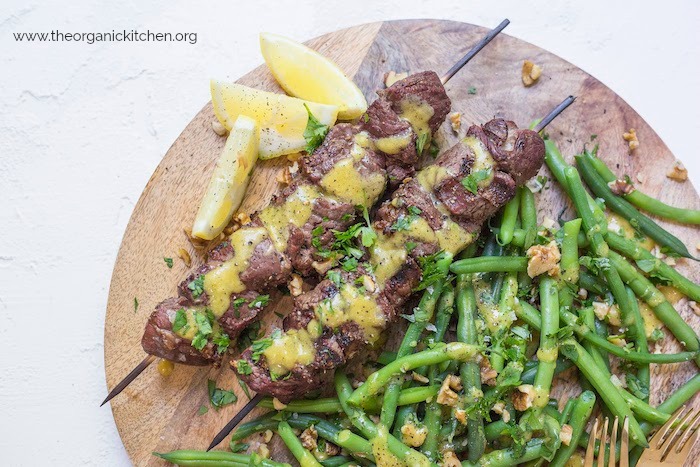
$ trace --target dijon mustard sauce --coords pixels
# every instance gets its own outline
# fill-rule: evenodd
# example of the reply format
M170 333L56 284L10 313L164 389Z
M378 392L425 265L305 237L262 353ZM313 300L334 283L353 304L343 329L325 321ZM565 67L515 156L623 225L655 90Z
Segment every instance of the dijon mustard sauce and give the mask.
M240 277L241 273L248 267L250 259L257 245L267 238L266 228L258 227L251 228L242 228L230 234L229 241L234 251L233 257L208 273L204 277L204 290L207 294L209 299L209 307L217 318L223 315L229 307L231 294L243 292L246 288Z
M320 184L323 189L328 193L343 201L349 202L356 205L371 206L378 198L383 191L385 186L385 176L381 173L375 173L364 175L360 174L355 164L354 158L350 157L340 161L321 179Z
M314 341L317 336L313 336L307 329L293 329L281 334L273 340L271 345L262 352L265 357L271 374L278 376L282 376L288 374L297 364L302 365L307 365L313 362L315 356Z
M400 101L400 109L399 116L410 123L416 135L431 135L431 130L429 124L429 120L434 116L434 109L427 103L418 97L412 95Z
M399 153L407 147L411 142L411 131L407 131L398 135L390 136L376 139L375 144L376 148L385 154L394 155Z
M314 200L322 196L319 190L313 185L300 185L282 204L268 206L260 212L259 217L268 232L273 243L277 251L285 251L287 246L290 225L294 225L300 227L308 221L312 213Z
M376 342L385 326L386 318L383 311L376 302L376 295L361 290L350 284L343 284L339 292L333 298L323 301L316 311L316 315L320 323L331 328L335 328L348 321L353 321L359 325L368 343L372 344Z

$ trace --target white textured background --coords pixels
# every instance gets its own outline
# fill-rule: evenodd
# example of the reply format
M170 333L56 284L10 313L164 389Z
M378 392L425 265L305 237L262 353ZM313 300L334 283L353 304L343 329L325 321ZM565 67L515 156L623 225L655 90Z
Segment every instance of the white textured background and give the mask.
M259 31L277 32L301 40L350 25L382 19L436 17L494 26L505 16L513 21L506 32L549 50L583 68L617 91L654 127L678 158L685 162L696 185L700 178L700 157L696 139L700 132L700 40L697 30L700 4L692 0L660 3L656 1L493 1L357 0L341 2L314 0L189 2L184 0L99 2L95 1L61 2L51 5L35 0L4 0L0 6L0 299L0 463L4 465L129 465L129 460L121 444L109 408L97 408L106 391L103 366L103 321L111 271L124 229L134 205L156 165L178 134L208 99L209 77L237 77L262 62L256 39ZM99 31L125 28L169 32L197 32L199 43L17 43L12 32Z

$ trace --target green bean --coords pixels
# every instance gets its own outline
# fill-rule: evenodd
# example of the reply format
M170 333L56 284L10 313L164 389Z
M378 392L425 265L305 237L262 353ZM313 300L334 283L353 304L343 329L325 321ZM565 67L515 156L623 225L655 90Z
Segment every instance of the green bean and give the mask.
M533 194L531 190L525 186L521 186L520 189L521 193L520 206L520 215L522 222L522 227L525 232L525 236L523 244L518 246L522 247L526 250L533 244L537 233L537 214L534 194Z
M677 222L689 224L700 224L700 210L686 209L668 205L652 197L647 195L635 188L631 193L623 195L625 199L638 208L660 217ZM599 157L591 155L589 159L592 165L607 184L613 182L618 179Z
M661 425L669 420L669 415L651 406L644 401L638 398L622 388L617 388L627 404L639 419L652 423Z
M299 462L301 467L321 467L321 465L311 453L303 447L301 443L294 433L290 425L285 421L281 421L278 426L278 433L287 447Z
M629 322L623 323L627 328L627 334L631 337L634 342L635 348L639 353L649 353L644 320L640 312L636 296L630 288L626 288L632 305L629 318L631 318ZM646 388L650 388L650 369L649 364L638 364L637 377ZM644 400L648 401L649 395L648 393Z
M266 459L259 458L259 456L255 456L225 451L206 451L184 450L177 450L167 453L152 453L155 455L167 461L182 467L239 467L253 465L251 461L254 456L259 464L264 467L291 467L290 464L276 462Z
M396 359L396 352L388 351L383 351L378 357L376 362L382 365L385 365L391 362Z
M342 412L342 408L336 398L320 398L322 399L304 400L296 400L290 402L279 411L302 413L338 413ZM258 407L270 409L275 409L272 398L265 398L258 403Z
M599 336L594 332L585 324L579 324L576 316L572 313L564 309L560 309L559 312L561 319L566 325L572 326L575 333L583 339L593 344L597 347L626 360L644 364L653 363L657 364L674 363L682 362L691 360L697 356L697 352L682 352L674 354L653 354L631 351L622 348Z
M348 401L349 397L353 394L351 385L346 375L341 371L335 372L335 382L336 392L346 414L354 426L368 439L373 439L380 435L380 430L361 409L352 406ZM416 462L416 465L424 465L424 464L437 465L432 463L422 454L412 449L404 444L392 435L387 435L387 444L390 451L401 460Z
M508 467L530 461L541 457L545 452L544 444L542 439L537 438L531 440L526 443L521 455L517 456L514 447L493 451L481 457L477 462L465 461L461 462L463 467Z
M525 368L521 376L521 380L523 384L534 384L534 379L537 372L538 366L538 362L531 360L525 363ZM569 360L563 357L559 357L556 362L554 374L555 376L567 370L573 366L573 363Z
M437 303L442 291L444 281L440 281L425 291L417 308L414 313L414 320L407 329L397 352L398 359L407 355L411 354L417 345L425 328L432 319ZM390 429L393 424L397 406L399 394L401 387L401 381L396 380L390 382L385 392L380 417L381 423ZM438 270L446 275L452 259L452 255L446 255L445 257L438 260L436 266Z
M606 235L606 239L611 248L623 255L636 261L638 265L646 272L651 273L655 273L667 279L676 288L692 300L696 301L700 301L700 286L682 275L675 269L653 255L648 251L635 242L613 233L609 231Z
M504 208L502 218L499 234L497 238L500 245L507 245L511 242L517 219L520 204L521 192L520 190L516 190L515 196L507 202Z
M680 255L688 258L695 259L689 252L686 246L676 237L664 229L649 218L640 212L625 200L614 195L607 184L591 165L588 158L584 156L576 156L576 161L587 184L596 195L605 200L607 206L614 211L622 216L634 226L650 237L660 245L668 248Z
M559 421L560 425L566 424L568 422L574 407L577 401L576 397L567 401L562 411L558 421Z
M603 296L609 291L606 284L602 281L597 278L586 271L579 271L579 285L586 290L595 294L599 296Z
M496 257L483 257L471 258L455 261L449 269L456 274L463 274L485 272L512 272L525 271L527 267L527 258L514 256Z
M275 412L269 412L249 422L244 423L238 426L231 438L232 442L238 441L256 433L267 430L273 430L278 426L279 419L275 418L279 415Z
M501 290L498 306L498 312L500 316L508 316L514 308L517 296L518 286L517 276L515 272L506 273L504 280L505 286ZM490 363L494 370L500 373L504 369L505 361L501 345L501 341L499 338L493 347L489 357ZM505 333L511 324L509 320L503 319L498 327L497 333Z
M339 467L353 464L352 459L344 456L335 456L327 458L321 461L320 462L323 467Z
M568 423L572 428L572 437L570 443L565 446L561 446L550 463L550 467L563 467L571 457L578 445L579 440L585 432L586 425L592 413L595 404L596 398L594 393L590 391L584 391L576 401Z
M621 277L635 293L640 298L646 302L652 309L657 318L663 323L685 348L691 351L699 351L700 345L696 333L683 319L673 307L665 298L663 294L645 277L640 273L621 256L614 252L610 252L609 258L612 265L619 273Z
M347 402L355 406L360 406L380 391L393 377L412 370L420 366L437 364L449 360L456 360L462 362L472 359L482 350L480 347L459 342L453 342L448 344L440 343L429 349L425 350L400 358L371 374L363 384L352 393Z
M646 438L631 410L620 393L610 380L607 370L600 368L582 346L572 338L570 337L561 342L560 349L562 353L574 362L574 363L594 387L613 414L621 419L625 417L629 417L629 427L630 439L636 444L642 446L647 446Z
M476 299L469 275L459 274L457 278L457 290L456 305L458 314L457 333L457 340L469 345L476 345L478 341L476 326ZM464 402L467 406L476 404L482 397L481 387L480 368L477 362L463 362L460 367L460 375L464 391ZM467 427L468 460L475 461L480 458L486 447L483 419L476 410L468 414Z
M547 404L557 359L558 353L556 333L559 329L559 303L558 292L555 280L549 277L543 277L540 281L540 300L541 306L540 323L540 345L537 354L539 362L538 369L534 383L536 397L534 403L536 407L542 408Z
M313 425L319 436L341 447L346 449L353 454L368 459L373 460L372 448L370 442L346 429L342 429L333 423L315 416L299 414L288 418L287 421L293 428L302 429L306 429Z
M415 415L416 411L415 406L408 405L406 406L400 407L395 418L394 427L392 433L397 439L401 439L402 436L401 429L410 418Z
M560 306L569 307L573 306L574 292L574 288L579 280L579 273L580 269L579 260L579 252L578 235L580 231L581 223L581 219L577 218L569 221L565 223L562 229L564 233L561 248L561 271L562 285L560 289L559 298Z

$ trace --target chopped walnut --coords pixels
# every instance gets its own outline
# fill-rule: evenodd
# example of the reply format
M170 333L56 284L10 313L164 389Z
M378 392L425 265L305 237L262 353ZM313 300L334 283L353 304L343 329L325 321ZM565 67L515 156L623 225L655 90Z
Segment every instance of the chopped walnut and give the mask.
M461 127L461 113L459 112L454 112L449 115L449 121L450 119L452 129L454 133L458 134Z
M263 439L265 443L269 443L271 440L274 434L273 431L268 429L269 430L265 430L263 434Z
M401 428L402 437L402 441L410 446L415 447L421 446L424 442L427 436L427 429L424 427L418 427L414 424L410 422L406 422Z
M498 375L497 371L491 367L489 359L484 358L480 360L480 378L482 383L491 386L496 386L496 378Z
M302 153L300 152L295 152L297 153L293 153L286 156L287 160L291 162L296 162L301 159L302 155Z
M273 398L273 407L274 409L279 411L284 410L287 406L287 405L283 403L278 399L276 398L277 397Z
M617 304L610 305L604 302L600 302L594 301L592 304L596 316L599 320L604 321L607 319L608 322L614 326L621 326L620 312Z
M462 465L454 451L449 450L442 452L442 460L441 467L460 467Z
M588 291L584 288L580 288L577 295L580 299L584 300L588 298Z
M302 446L308 450L313 451L317 446L318 433L313 425L303 431L299 437L301 442Z
M458 421L463 425L466 425L468 420L467 417L467 413L465 410L461 409L455 409L454 414L454 418Z
M295 297L300 296L303 292L303 279L297 274L292 274L292 278L288 284L291 296Z
M523 84L527 87L531 86L537 82L540 77L542 72L542 68L529 60L525 60L522 67L522 80Z
M645 176L640 173L639 172L636 176L637 181L641 184L643 184L645 181Z
M696 243L696 247L695 245L696 250L700 251L700 242Z
M251 222L251 219L249 215L243 212L236 213L235 220L238 222L242 225L245 225Z
M689 306L697 316L700 316L700 307L697 302L693 301L688 301L688 304Z
M211 124L213 130L217 135L222 136L226 136L227 132L226 128L217 120L213 120Z
M367 292L373 293L376 289L376 285L374 281L371 276L367 275L363 275L362 278L362 282L363 286Z
M559 249L555 241L551 241L548 245L534 245L527 250L528 263L527 268L528 275L532 278L547 272L549 276L556 276L560 273L559 263L561 256Z
M183 248L179 248L177 253L178 255L183 261L187 267L191 267L191 258L188 252L188 251Z
M688 179L688 174L687 170L680 161L676 161L671 170L665 175L669 178L676 181L683 182Z
M324 445L324 451L323 449L324 458L336 456L340 454L341 452L341 448L337 445L328 441L326 441ZM323 460L321 459L319 458L319 460Z
M501 415L503 422L508 423L510 420L510 413L506 408L505 404L502 402L498 402L490 409L494 412L500 415Z
M615 195L621 196L629 194L634 191L634 186L630 183L625 180L617 179L607 184Z
M269 446L265 443L261 443L257 448L255 452L263 458L269 458L270 454Z
M430 379L425 376L415 372L412 372L412 377L413 381L419 382L425 384L429 383Z
M569 445L572 439L573 430L571 426L567 424L563 424L560 431L559 435L561 442L567 446Z
M639 141L636 132L635 128L630 128L629 131L623 134L623 139L628 142L630 152L636 150L639 146Z
M555 227L556 225L556 221L548 217L546 217L543 219L542 226L547 229L551 229Z
M289 172L293 175L299 172L299 163L296 161L294 161L288 168Z
M441 387L437 395L436 402L442 405L454 406L458 403L459 397L457 393L452 389L459 387L457 390L461 389L461 382L458 377L452 375L448 375L443 382Z
M332 268L334 264L334 260L328 260L321 263L320 263L316 261L312 262L312 266L316 271L318 273L322 275L324 275Z
M668 256L662 260L668 265L671 266L675 266L676 264L676 259L670 256Z
M516 410L521 412L526 410L532 406L536 395L535 390L533 385L526 384L516 387L517 390L513 392L512 397L513 405Z
M289 167L285 167L283 170L279 171L276 177L277 182L284 185L289 185L292 181L293 179L292 174Z
M384 82L386 87L389 87L399 81L407 77L409 73L405 72L398 73L392 70L386 73L384 77Z

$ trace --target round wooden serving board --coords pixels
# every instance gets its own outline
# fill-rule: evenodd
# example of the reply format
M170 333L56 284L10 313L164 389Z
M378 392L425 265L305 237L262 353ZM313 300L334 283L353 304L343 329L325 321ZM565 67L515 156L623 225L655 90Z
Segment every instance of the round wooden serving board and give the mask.
M542 116L570 93L579 99L546 129L569 159L595 136L603 158L617 174L641 175L643 191L677 206L700 208L700 201L690 182L678 183L664 176L676 158L644 120L610 89L582 70L552 54L526 42L501 34L446 85L454 110L462 113L462 132L472 123L482 123L498 115L524 126ZM211 123L215 118L210 102L198 113L170 148L148 183L132 214L120 249L112 277L105 324L105 361L107 385L111 388L145 357L140 341L146 319L159 301L176 293L176 286L189 270L177 256L178 248L188 249L195 267L203 261L202 254L194 250L182 230L191 224L225 139L213 133ZM135 465L165 465L151 454L180 448L205 449L215 433L248 401L227 364L218 370L178 365L169 377L159 375L155 363L110 404L124 445ZM319 37L306 43L335 62L358 84L370 102L375 98L375 90L383 87L383 75L390 70L410 73L430 69L442 74L488 31L484 28L454 21L406 20L361 25ZM250 213L265 206L279 187L275 177L287 158L258 163L242 211ZM656 405L698 370L691 363L653 367L651 402ZM208 406L207 379L215 379L219 387L236 390L239 402L198 416L200 406ZM547 190L537 196L540 215L555 219L567 204L555 182L549 182ZM263 64L237 81L241 84L272 91L282 92ZM526 58L544 68L538 84L526 89L521 82L521 65ZM699 238L697 229L664 223L672 231L694 251ZM630 128L636 128L641 145L631 156L621 135ZM443 151L458 140L446 123L436 138ZM576 380L569 375L556 381L558 397L579 391L564 380ZM700 266L684 259L678 267L698 283ZM684 304L678 309L696 330L700 330L700 319ZM276 439L270 445L274 459L288 459L287 452ZM662 347L664 351L677 351L678 345L668 337ZM176 265L168 270L163 257L173 257ZM290 302L283 299L276 311L284 313ZM134 311L134 298L138 299L139 307ZM271 312L269 321L278 319Z

